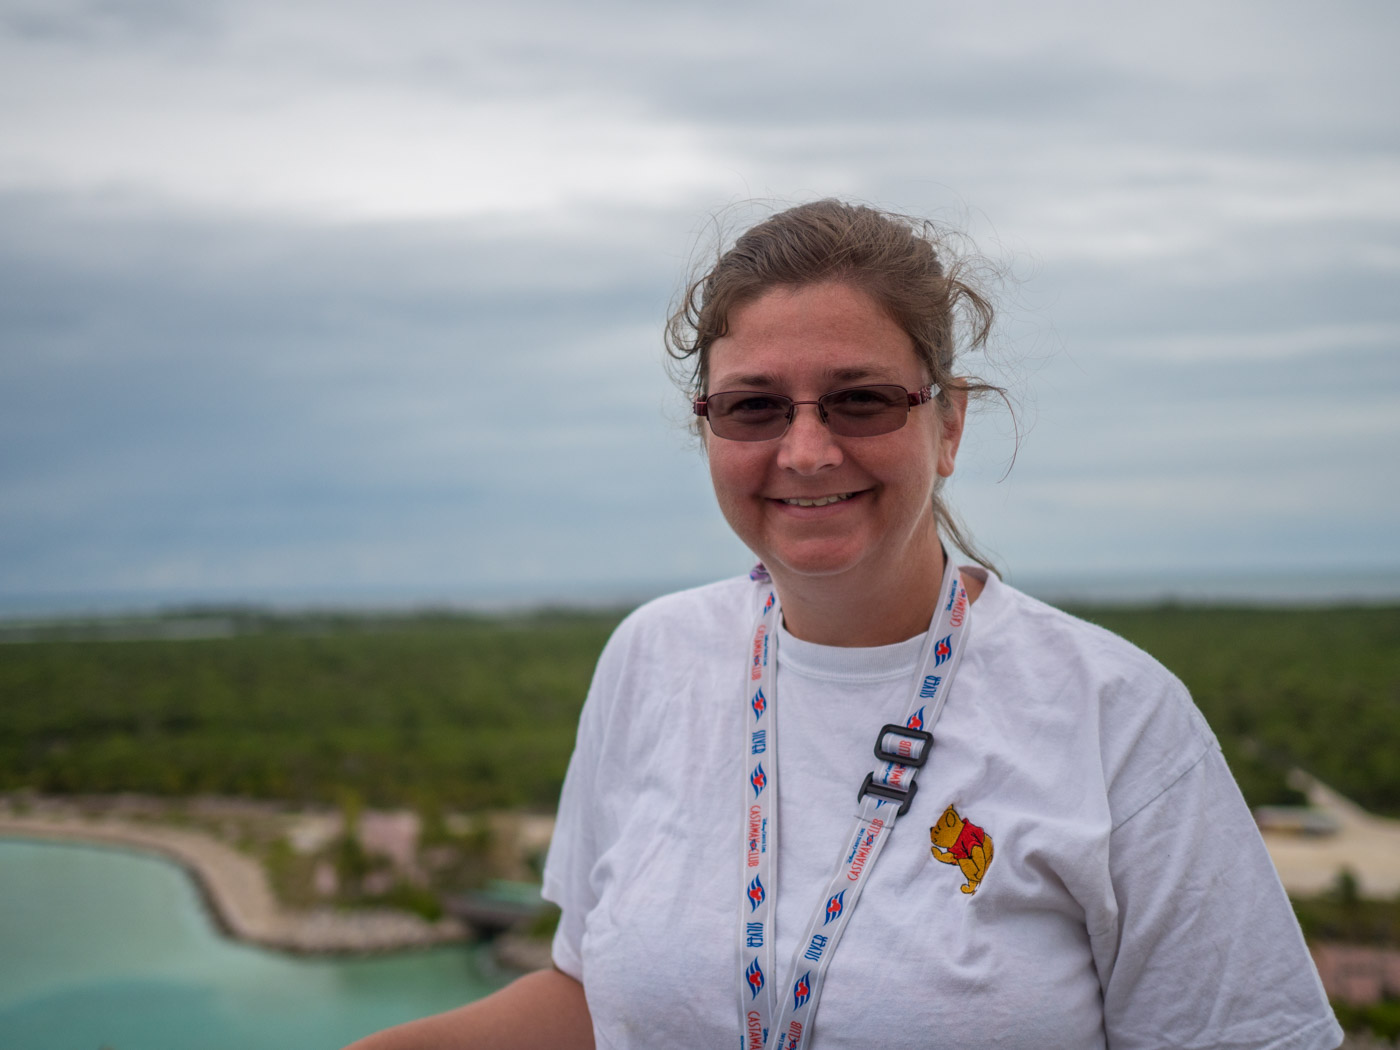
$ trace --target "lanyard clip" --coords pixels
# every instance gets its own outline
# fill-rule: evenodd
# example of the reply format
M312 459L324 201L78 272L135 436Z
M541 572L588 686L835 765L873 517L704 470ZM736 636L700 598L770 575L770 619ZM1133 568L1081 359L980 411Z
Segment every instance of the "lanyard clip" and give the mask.
M932 735L926 731L893 724L886 724L878 733L874 751L875 757L881 761L919 768L925 764L931 749Z
M909 808L917 792L918 783L910 779L907 789L895 788L874 782L874 771L866 775L857 796L858 804L867 794L899 804L897 816L903 816Z
M877 735L874 751L876 759L899 768L887 771L885 782L877 784L874 771L867 775L858 793L857 802L861 801L867 794L899 804L897 816L903 816L910 806L918 788L913 772L925 764L931 749L932 736L929 732L895 724L886 724Z

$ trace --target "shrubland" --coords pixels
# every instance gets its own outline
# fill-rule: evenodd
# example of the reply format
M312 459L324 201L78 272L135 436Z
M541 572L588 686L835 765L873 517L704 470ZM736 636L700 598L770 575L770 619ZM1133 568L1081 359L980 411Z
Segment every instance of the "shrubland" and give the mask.
M515 806L552 808L563 780L578 715L598 652L623 613L550 611L529 615L279 616L244 612L219 615L226 638L162 638L161 620L120 631L60 624L8 634L28 640L0 644L0 791L23 789L56 794L132 792L170 796L217 794L335 805L347 789L376 807L409 806L424 814ZM1284 778L1297 765L1373 811L1400 817L1400 607L1264 608L1166 606L1140 609L1104 607L1073 610L1139 644L1182 678L1212 725L1251 805L1298 800Z

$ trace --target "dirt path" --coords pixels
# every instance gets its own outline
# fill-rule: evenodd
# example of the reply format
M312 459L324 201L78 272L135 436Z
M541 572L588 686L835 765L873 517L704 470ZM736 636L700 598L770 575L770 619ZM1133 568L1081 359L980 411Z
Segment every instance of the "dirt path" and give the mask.
M1312 806L1327 811L1339 823L1339 829L1335 834L1311 837L1281 832L1265 832L1263 837L1285 888L1294 896L1313 896L1331 889L1343 868L1349 868L1356 877L1360 894L1372 898L1393 898L1400 893L1400 821L1374 816L1312 777L1296 772L1294 776Z

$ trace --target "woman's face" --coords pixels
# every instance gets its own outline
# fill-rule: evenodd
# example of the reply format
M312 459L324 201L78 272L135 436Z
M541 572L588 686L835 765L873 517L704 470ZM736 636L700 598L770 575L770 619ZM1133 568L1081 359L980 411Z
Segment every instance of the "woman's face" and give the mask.
M873 437L836 436L820 420L816 405L798 405L792 424L781 438L750 443L723 439L704 428L711 474L720 507L732 528L782 584L784 576L830 577L867 572L872 582L885 582L901 572L936 572L940 556L930 497L938 477L951 475L962 428L964 400L941 408L936 401L912 409L903 428ZM798 401L812 401L833 390L869 384L897 384L915 392L929 381L908 336L864 291L840 282L774 289L730 314L727 333L708 350L708 391L754 390L781 394Z

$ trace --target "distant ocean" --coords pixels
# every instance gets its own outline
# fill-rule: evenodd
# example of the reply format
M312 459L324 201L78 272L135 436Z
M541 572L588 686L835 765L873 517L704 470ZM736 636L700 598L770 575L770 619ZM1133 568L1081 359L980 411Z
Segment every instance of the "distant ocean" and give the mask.
M708 582L700 578L663 581L584 583L555 586L528 583L513 587L465 587L287 590L167 590L0 595L0 621L25 621L233 609L264 609L281 612L316 611L404 612L416 610L514 612L546 607L586 608L629 608L658 595ZM1295 605L1336 604L1386 604L1400 602L1400 565L1380 568L1207 570L1123 572L1086 571L1077 575L1010 571L1007 581L1038 598L1057 604L1153 605L1161 603Z
M1292 571L1271 570L1206 572L1198 570L1144 573L1085 573L1077 576L1048 574L1009 575L1008 582L1041 599L1053 603L1156 604L1162 603L1291 605L1387 604L1400 602L1400 566L1375 569L1347 569Z

